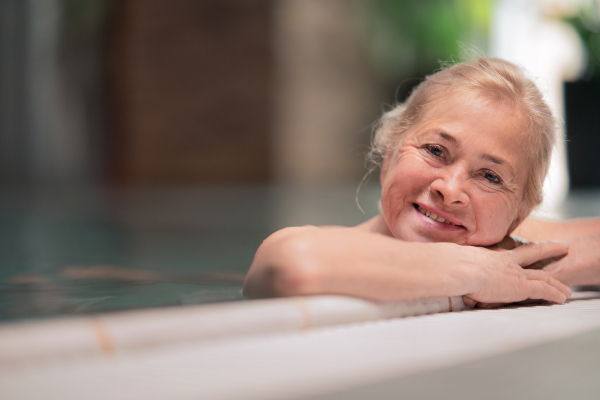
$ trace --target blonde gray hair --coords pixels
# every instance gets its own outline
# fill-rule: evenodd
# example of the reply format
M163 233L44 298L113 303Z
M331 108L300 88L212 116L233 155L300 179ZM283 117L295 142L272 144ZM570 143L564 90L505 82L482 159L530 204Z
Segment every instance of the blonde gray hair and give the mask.
M422 119L425 111L439 100L451 95L466 93L476 95L491 101L500 101L510 105L521 112L526 140L529 170L522 201L530 210L541 204L543 197L543 183L548 171L553 147L556 140L557 123L549 107L535 83L516 65L501 59L485 57L449 66L429 76L414 89L406 101L385 112L377 123L375 128L370 151L366 158L375 165L380 166L386 153L397 145L407 130Z

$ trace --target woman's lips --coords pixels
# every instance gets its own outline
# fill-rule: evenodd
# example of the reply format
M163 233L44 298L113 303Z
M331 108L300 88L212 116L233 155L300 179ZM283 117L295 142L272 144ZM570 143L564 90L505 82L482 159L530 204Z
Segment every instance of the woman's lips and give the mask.
M461 225L450 221L422 207L417 204L414 204L416 210L425 216L432 220L443 223L449 225L463 228L465 227Z

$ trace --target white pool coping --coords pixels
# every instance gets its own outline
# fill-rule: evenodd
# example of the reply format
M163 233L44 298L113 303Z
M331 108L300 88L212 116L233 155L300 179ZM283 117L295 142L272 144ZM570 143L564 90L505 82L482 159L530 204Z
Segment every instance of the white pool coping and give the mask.
M49 362L78 357L117 354L133 350L148 349L188 342L198 342L236 337L308 330L312 328L453 311L458 311L466 309L461 297L434 298L402 302L376 302L341 296L310 296L235 302L207 305L188 306L126 311L87 316L23 322L0 325L0 371L42 362Z
M451 312L448 298L402 303L374 303L356 299L328 296L309 298L296 298L109 314L96 317L0 325L0 353L5 357L0 363L0 398L13 400L28 399L94 399L230 399L249 400L302 399L407 375L421 373L509 352L600 329L600 293L593 293L587 297L583 294L563 305L527 307ZM411 315L423 315L413 318L392 318Z

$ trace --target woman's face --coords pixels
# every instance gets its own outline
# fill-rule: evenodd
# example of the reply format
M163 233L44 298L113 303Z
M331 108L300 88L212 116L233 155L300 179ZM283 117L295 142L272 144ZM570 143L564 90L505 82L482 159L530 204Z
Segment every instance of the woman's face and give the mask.
M422 121L413 126L406 132L398 145L387 153L381 173L383 215L392 235L400 240L427 242L451 242L460 244L486 246L499 242L527 216L529 210L521 204L527 175L526 154L522 144L521 115L514 109L501 103L479 101L474 96L462 95L444 98L425 112Z

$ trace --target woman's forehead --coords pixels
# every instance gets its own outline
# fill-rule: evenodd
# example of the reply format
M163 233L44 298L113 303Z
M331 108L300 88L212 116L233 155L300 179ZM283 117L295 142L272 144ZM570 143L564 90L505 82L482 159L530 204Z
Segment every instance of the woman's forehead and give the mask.
M450 129L453 125L456 129L462 125L478 126L479 133L483 135L493 135L500 139L504 138L521 143L528 133L523 111L516 105L501 99L493 99L486 96L471 93L453 92L435 98L423 107L418 119L406 133L419 134L423 132L420 128L431 123L444 124ZM496 124L495 129L489 125L492 121Z
M506 98L500 97L494 93L477 92L464 89L456 89L450 90L438 91L430 97L427 103L422 106L422 111L420 115L420 120L425 121L436 117L441 114L463 110L467 112L480 111L491 112L508 116L517 116L522 117L524 114L520 106L516 103Z

